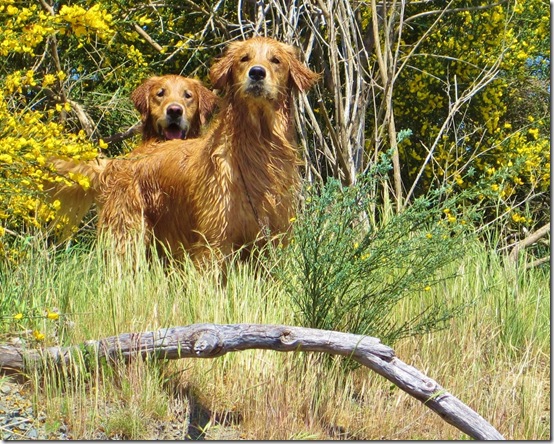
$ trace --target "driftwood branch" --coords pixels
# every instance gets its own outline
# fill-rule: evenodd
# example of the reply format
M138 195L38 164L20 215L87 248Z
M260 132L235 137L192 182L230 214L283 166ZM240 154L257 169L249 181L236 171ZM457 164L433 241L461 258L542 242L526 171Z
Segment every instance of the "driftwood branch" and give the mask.
M510 253L510 258L515 261L517 261L519 254L520 250L525 248L530 245L531 245L550 232L550 223L548 223L526 237L517 243L512 249Z
M346 333L280 325L235 324L231 325L195 324L190 326L176 327L141 333L129 333L103 339L88 341L78 347L52 347L41 349L24 349L8 345L0 345L0 370L24 371L47 362L58 364L70 364L75 354L89 353L111 361L128 360L137 356L167 359L192 358L214 358L230 352L252 349L267 349L285 352L289 351L322 352L349 357L381 375L434 411L446 421L473 438L480 440L499 440L505 438L482 417L447 391L436 382L396 357L393 349L383 344L376 338Z

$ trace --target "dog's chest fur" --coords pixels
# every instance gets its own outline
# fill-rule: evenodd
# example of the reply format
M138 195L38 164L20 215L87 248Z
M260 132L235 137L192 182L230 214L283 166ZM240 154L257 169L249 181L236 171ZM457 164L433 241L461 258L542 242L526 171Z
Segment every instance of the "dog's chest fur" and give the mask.
M206 165L205 175L206 183L201 200L212 205L201 205L198 219L200 232L206 236L206 240L224 251L253 242L271 233L280 233L286 230L295 209L296 202L295 197L299 181L296 165L294 147L286 140L273 133L270 138L263 138L255 130L229 134L224 128L215 138L212 151L205 154L210 158L201 164Z

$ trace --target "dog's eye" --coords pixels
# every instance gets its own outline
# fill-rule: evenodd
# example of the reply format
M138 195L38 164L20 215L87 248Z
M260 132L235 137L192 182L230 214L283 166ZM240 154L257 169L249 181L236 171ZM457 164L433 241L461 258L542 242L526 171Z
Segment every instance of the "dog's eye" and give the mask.
M248 62L250 59L249 55L245 55L239 60L242 62Z
M157 97L163 97L165 93L165 90L163 89L161 89L156 93Z
M193 97L193 94L189 91L185 91L184 96L187 99L189 99Z
M276 64L280 64L280 59L274 56L270 60L271 63Z

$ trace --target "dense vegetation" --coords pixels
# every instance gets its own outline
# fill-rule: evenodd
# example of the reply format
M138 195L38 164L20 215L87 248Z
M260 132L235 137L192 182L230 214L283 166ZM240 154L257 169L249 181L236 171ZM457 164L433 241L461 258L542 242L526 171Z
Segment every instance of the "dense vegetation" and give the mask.
M458 191L476 186L479 192L470 201L481 206L484 222L490 222L501 230L503 247L546 223L549 217L550 152L549 147L549 4L544 0L487 2L460 0L448 2L362 2L352 1L256 3L169 1L149 5L136 1L60 2L50 3L46 0L32 4L9 0L0 5L2 25L0 37L2 99L0 103L0 161L2 166L0 212L1 227L19 233L26 226L42 226L57 206L46 208L38 197L46 179L69 180L53 176L46 161L51 155L87 159L103 150L112 156L133 146L137 140L107 144L104 140L137 122L129 100L130 92L149 74L180 73L205 79L210 65L228 41L262 32L298 46L311 68L323 74L323 80L308 102L300 102L301 144L306 165L305 178L312 182L332 176L349 186L386 151L392 150L391 186L383 182L374 192L384 202L393 201L397 211L411 204L414 198L444 184ZM89 186L85 177L72 177L84 187Z
M549 4L543 0L487 2L476 0L386 2L346 0L252 2L169 0L151 3L134 0L1 1L0 10L0 339L32 346L75 344L90 338L196 322L292 324L375 335L394 347L403 359L426 372L474 408L510 439L547 439L549 435L549 242L550 182L549 99L550 49ZM322 73L322 80L308 96L297 99L297 123L304 181L303 199L289 246L266 251L260 263L238 263L229 268L226 285L218 285L219 270L196 271L188 262L164 266L155 259L117 262L103 243L95 240L95 209L69 243L61 243L47 227L61 203L45 201L42 191L48 181L70 181L88 188L86 176L58 177L47 162L51 156L82 160L123 154L138 144L137 137L116 141L111 138L139 121L129 98L131 91L152 74L178 73L206 81L209 67L229 41L257 34L272 36L298 47L309 68ZM79 439L95 438L99 429L108 437L155 438L154 423L171 421L180 402L187 398L186 414L192 422L194 403L205 405L212 415L195 436L222 437L216 430L234 428L248 438L461 439L461 434L377 377L337 359L249 352L211 362L141 363L114 369L99 363L62 373L30 373L35 406L47 410L49 428L65 423Z

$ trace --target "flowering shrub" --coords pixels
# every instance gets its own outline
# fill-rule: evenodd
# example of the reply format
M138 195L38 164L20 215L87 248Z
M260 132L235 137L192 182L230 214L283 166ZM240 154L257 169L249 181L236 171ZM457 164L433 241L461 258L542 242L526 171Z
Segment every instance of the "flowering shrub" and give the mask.
M92 159L101 147L96 141L134 125L139 120L130 102L130 92L145 78L154 74L177 73L204 78L214 57L220 53L223 43L234 37L231 24L241 20L241 26L254 16L238 13L236 5L225 1L212 10L190 1L183 5L153 5L136 0L123 3L100 0L22 2L6 0L0 4L0 119L0 227L19 233L27 227L39 227L51 219L58 203L46 203L39 198L46 182L69 180L88 186L86 177L58 178L48 166L50 156L78 159ZM549 117L547 88L550 56L548 10L544 0L472 3L456 0L452 2L408 2L402 10L409 23L403 23L397 63L406 63L394 82L392 93L396 128L406 130L411 135L398 141L403 184L407 190L415 183L415 195L422 195L437 186L446 184L461 192L477 182L481 188L484 207L491 209L489 220L504 212L512 230L528 229L548 217L549 167ZM381 111L368 106L365 131L368 156L373 158L374 123ZM455 102L465 91L469 91L490 71L492 78L474 91L469 99L457 110L446 128L442 128ZM372 24L371 9L365 2L359 3L361 34L370 33ZM108 154L119 154L132 146L122 142L108 146ZM329 35L330 21L321 28L322 35ZM374 76L373 57L369 54L368 66ZM313 65L325 66L328 61L311 60ZM315 109L316 119L324 114ZM378 150L388 148L385 141Z
M0 225L15 230L21 229L24 225L38 227L54 218L54 213L59 207L59 200L48 204L41 199L41 193L49 183L66 181L69 185L72 179L56 175L48 161L51 156L68 159L89 160L96 157L97 149L93 144L87 141L83 131L76 134L66 131L63 125L54 121L55 117L69 108L69 104L44 112L26 109L15 112L10 112L4 96L0 94L0 166L2 173L0 183ZM17 78L18 89L27 85L35 80L30 76ZM88 179L83 177L72 178L86 189L89 185Z
M435 146L430 160L425 166L418 188L422 194L439 183L451 184L459 189L466 189L480 182L483 187L483 207L489 206L495 210L488 216L493 218L504 212L508 214L512 229L518 231L523 224L529 226L543 222L548 213L540 196L548 195L550 184L550 156L547 76L540 71L547 70L549 54L549 16L546 3L537 0L522 2L509 2L487 7L488 3L482 2L482 9L467 8L466 2L453 2L452 8L457 11L444 14L433 32L422 41L408 68L403 71L395 88L395 110L398 127L412 129L413 135L400 145L404 179L408 187L415 181L430 148ZM434 21L436 16L426 16L404 36L405 51L409 50ZM458 111L446 131L441 129L456 100L473 87L472 96ZM480 87L475 87L489 72L495 76ZM539 196L534 206L528 204L532 196ZM415 5L408 15L420 12ZM527 205L527 217L522 215Z

